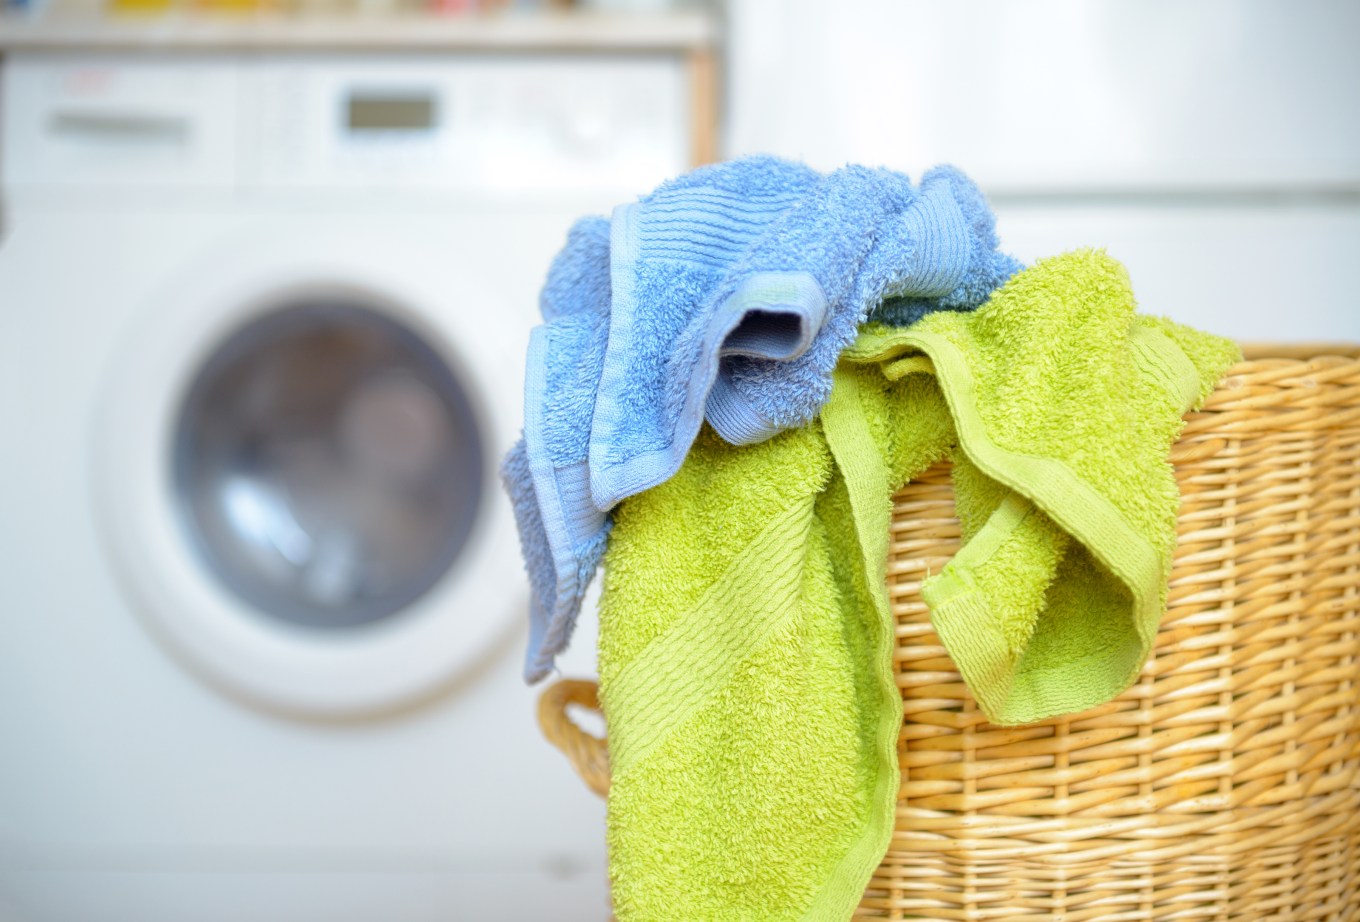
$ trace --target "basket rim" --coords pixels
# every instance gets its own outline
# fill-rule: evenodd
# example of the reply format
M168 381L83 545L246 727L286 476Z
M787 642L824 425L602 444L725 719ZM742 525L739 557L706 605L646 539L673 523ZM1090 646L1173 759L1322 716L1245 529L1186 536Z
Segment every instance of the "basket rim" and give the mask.
M1335 342L1302 342L1294 343L1242 342L1240 346L1244 359L1250 361L1277 359L1310 360L1324 356L1334 356L1346 358L1360 358L1360 342L1350 341L1337 341Z

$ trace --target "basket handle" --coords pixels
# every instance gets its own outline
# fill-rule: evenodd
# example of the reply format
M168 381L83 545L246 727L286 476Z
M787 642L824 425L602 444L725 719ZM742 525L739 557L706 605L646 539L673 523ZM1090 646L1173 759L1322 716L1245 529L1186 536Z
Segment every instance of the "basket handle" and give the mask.
M567 756L576 772L597 795L604 797L608 791L610 776L607 741L588 732L573 721L567 709L571 704L599 712L597 683L589 680L561 679L546 689L538 699L538 720L545 738Z

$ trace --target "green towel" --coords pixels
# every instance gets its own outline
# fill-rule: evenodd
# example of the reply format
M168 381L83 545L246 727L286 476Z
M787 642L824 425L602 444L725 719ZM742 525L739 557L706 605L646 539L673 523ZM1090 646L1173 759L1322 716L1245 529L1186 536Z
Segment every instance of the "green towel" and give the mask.
M1165 321L1137 317L1124 268L1101 252L1081 251L1041 262L1016 276L975 313L938 313L907 329L868 328L844 358L820 421L757 445L733 448L705 429L677 476L619 506L606 564L600 620L601 699L608 723L613 780L608 801L608 843L616 913L620 921L847 919L889 843L898 784L897 736L903 711L892 668L894 633L884 585L892 493L937 460L952 456L965 546L923 589L937 629L984 712L997 724L1027 722L1104 703L1131 683L1146 655L1164 603L1179 495L1166 456L1185 411L1200 401L1238 354L1232 344Z

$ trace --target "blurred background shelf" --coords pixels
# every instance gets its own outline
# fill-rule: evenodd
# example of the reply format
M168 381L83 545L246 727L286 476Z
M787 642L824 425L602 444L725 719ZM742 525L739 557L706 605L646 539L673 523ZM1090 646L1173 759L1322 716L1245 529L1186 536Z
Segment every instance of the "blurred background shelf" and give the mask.
M8 13L0 16L0 50L88 50L111 51L205 50L421 50L430 51L703 52L715 43L716 29L713 17L701 9L657 12L565 11L534 12L510 10L442 15L413 12L402 14L356 12L348 15L224 14L173 13L166 15L126 16Z

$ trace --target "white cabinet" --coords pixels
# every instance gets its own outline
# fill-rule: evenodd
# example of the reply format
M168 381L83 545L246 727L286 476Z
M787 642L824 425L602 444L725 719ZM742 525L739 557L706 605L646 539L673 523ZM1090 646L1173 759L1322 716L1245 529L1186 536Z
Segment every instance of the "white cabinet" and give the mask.
M891 166L917 176L934 163L951 162L976 179L993 199L1004 246L1027 261L1079 245L1103 246L1129 266L1142 308L1245 340L1360 340L1360 314L1350 270L1360 249L1360 57L1353 48L1360 31L1360 3L1312 0L1286 4L1261 0L858 0L837 4L796 0L731 0L729 154L766 152L805 159L824 170L849 162Z

